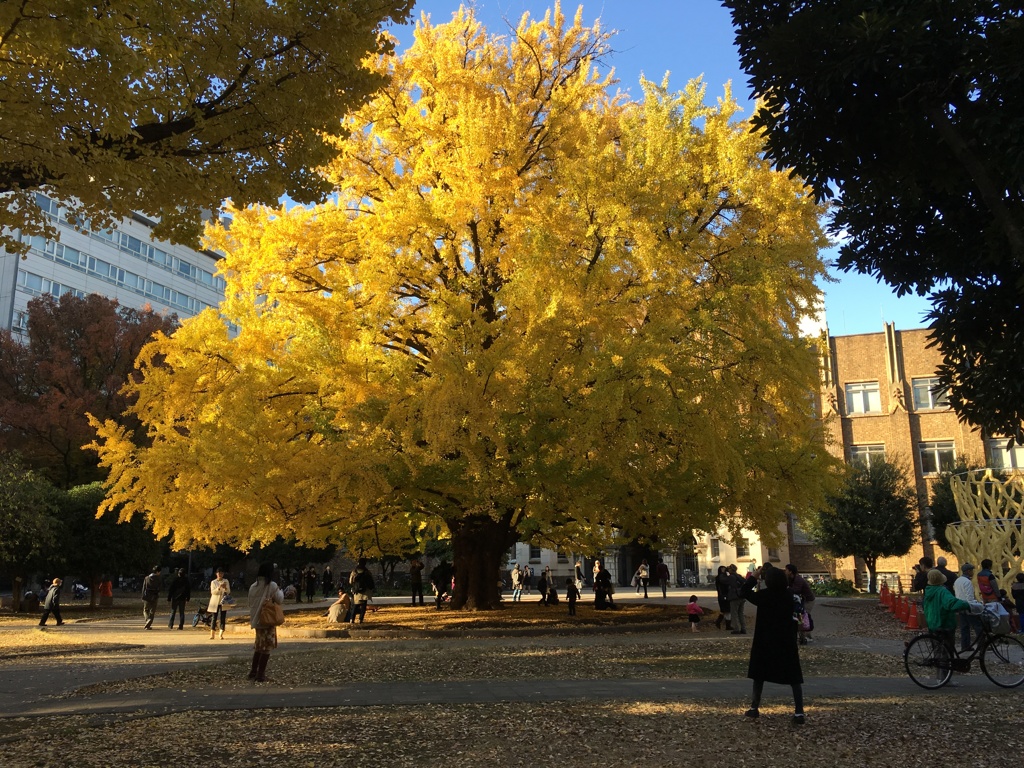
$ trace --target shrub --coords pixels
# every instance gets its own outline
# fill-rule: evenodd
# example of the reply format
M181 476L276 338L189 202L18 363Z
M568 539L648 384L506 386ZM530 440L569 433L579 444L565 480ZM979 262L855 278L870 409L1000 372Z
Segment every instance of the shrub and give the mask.
M816 596L847 596L855 594L856 590L852 581L848 579L838 579L834 578L810 583L812 590Z

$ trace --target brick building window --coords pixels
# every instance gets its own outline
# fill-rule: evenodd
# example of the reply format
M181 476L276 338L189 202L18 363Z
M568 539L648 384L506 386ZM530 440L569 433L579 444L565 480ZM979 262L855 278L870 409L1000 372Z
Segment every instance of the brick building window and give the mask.
M995 438L986 440L987 463L992 469L1009 470L1024 469L1024 446L1016 445L1009 449L1007 447L1008 440L1004 438Z
M748 541L742 537L738 537L735 542L736 554L737 558L745 558L750 557L750 547Z
M919 444L919 451L922 473L926 475L935 475L953 468L955 461L955 450L953 441L936 441L934 442L923 442Z
M940 386L938 377L916 378L912 379L914 410L923 410L945 408L949 408L947 391Z
M878 413L882 411L879 384L876 380L871 382L863 382L849 383L845 385L846 409L848 414L871 413Z
M870 468L873 461L877 462L885 459L885 449L884 444L870 444L868 445L855 445L850 447L850 463L854 465L858 465L866 468Z

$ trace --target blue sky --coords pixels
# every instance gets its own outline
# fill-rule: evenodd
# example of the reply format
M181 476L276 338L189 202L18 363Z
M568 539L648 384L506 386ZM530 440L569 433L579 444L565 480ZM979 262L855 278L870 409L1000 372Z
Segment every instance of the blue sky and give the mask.
M717 0L588 0L584 2L563 2L562 11L570 18L582 3L584 21L589 24L599 17L604 27L619 31L612 43L615 52L608 62L614 67L620 90L636 93L640 74L658 82L669 71L671 88L681 89L691 79L702 75L707 85L707 98L712 101L722 94L724 83L731 81L735 98L751 113L750 91L740 68L729 14ZM924 326L923 314L929 309L927 300L913 296L898 298L888 287L867 276L837 272L839 283L824 285L827 321L832 335L880 332L884 322L893 322L902 330ZM555 0L478 0L474 3L478 16L492 33L502 33L517 22L525 10L540 18ZM435 24L448 21L460 4L459 0L418 0L414 14L428 13ZM411 41L411 33L402 29L394 30L405 48Z

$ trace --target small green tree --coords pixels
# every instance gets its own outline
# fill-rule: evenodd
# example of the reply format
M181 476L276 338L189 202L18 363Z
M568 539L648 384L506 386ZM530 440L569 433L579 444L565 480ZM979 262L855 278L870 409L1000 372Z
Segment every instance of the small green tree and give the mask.
M916 505L916 495L909 485L906 473L900 463L889 460L873 460L869 466L860 465L852 467L845 483L837 494L829 497L828 504L808 525L809 533L825 550L837 557L855 556L863 560L869 572L869 593L876 591L876 565L878 557L903 555L908 552L913 542L915 524L913 511Z

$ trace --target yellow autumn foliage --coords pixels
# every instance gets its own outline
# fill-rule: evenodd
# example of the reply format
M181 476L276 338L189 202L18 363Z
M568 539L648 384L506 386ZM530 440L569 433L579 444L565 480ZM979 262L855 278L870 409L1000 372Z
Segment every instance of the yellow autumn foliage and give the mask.
M240 329L233 338L212 310L152 344L141 360L136 414L149 431L150 444L134 447L112 424L102 425L97 446L110 473L111 502L184 540L248 543L291 534L308 543L359 536L399 519L399 532L429 520L446 525L456 546L458 603L485 607L495 599L493 574L509 544L521 535L582 548L616 536L668 538L727 524L770 531L791 511L818 506L832 471L809 396L817 387L816 355L797 327L817 297L821 214L797 179L771 169L728 93L711 107L698 80L679 93L645 80L639 102L615 96L594 62L609 52L606 31L563 16L557 7L541 20L524 17L513 34L493 37L464 8L447 24L420 23L411 50L368 63L391 80L333 139L338 156L322 171L337 190L331 203L312 208L236 210L230 229L210 230L210 245L223 251L228 297L220 312Z

